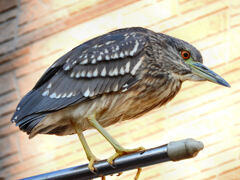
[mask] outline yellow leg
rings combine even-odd
[[[96,170],[94,168],[94,161],[95,163],[98,159],[95,156],[90,149],[84,136],[81,129],[79,128],[78,128],[76,124],[72,123],[73,126],[75,130],[78,135],[79,139],[81,142],[85,152],[88,160],[89,160],[89,162],[88,166],[91,171],[92,171]]]
[[[98,122],[95,117],[95,115],[93,115],[89,117],[89,122],[92,126],[98,130],[98,132],[102,134],[108,142],[112,145],[116,152],[116,153],[109,158],[108,159],[107,161],[111,164],[113,164],[114,159],[123,155],[132,153],[144,150],[146,150],[142,147],[141,147],[133,149],[126,149],[124,148],[112,137],[111,136]],[[141,171],[141,168],[139,168],[137,173],[135,179],[138,179],[139,176]]]

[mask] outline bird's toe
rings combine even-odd
[[[88,167],[92,172],[96,172],[94,167],[94,163],[98,161],[98,159],[94,157],[92,157],[89,161]]]

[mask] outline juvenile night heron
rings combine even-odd
[[[82,144],[89,161],[89,169],[94,170],[93,164],[97,160],[91,151],[84,137],[82,132],[88,129],[93,128],[97,129],[115,149],[116,153],[107,160],[112,164],[114,159],[121,155],[141,150],[143,148],[129,149],[125,149],[102,128],[111,125],[120,121],[132,119],[140,116],[154,108],[159,107],[171,100],[177,94],[180,89],[182,82],[186,80],[199,81],[206,80],[229,87],[230,86],[225,80],[202,64],[202,57],[199,51],[194,47],[185,41],[160,33],[156,33],[150,30],[138,27],[132,28],[120,29],[95,38],[78,46],[60,58],[47,70],[34,87],[21,101],[17,107],[12,119],[20,129],[28,133],[30,138],[38,134],[45,134],[68,135],[77,133]]]

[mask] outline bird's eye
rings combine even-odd
[[[189,51],[183,50],[182,49],[181,54],[182,58],[186,60],[190,58],[191,55]]]

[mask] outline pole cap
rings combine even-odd
[[[167,146],[167,152],[169,157],[172,161],[176,161],[186,159],[195,157],[204,147],[203,143],[201,141],[197,141],[191,138],[190,138],[182,140],[170,142]]]

